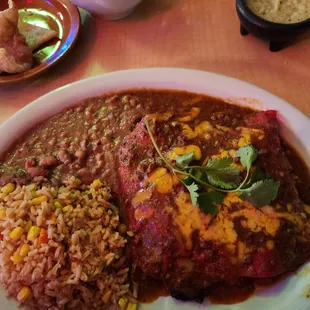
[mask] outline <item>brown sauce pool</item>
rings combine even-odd
[[[214,288],[208,298],[212,305],[213,304],[221,304],[230,305],[240,303],[246,300],[252,296],[255,291],[255,287],[251,284],[247,284],[249,285],[239,286],[240,287],[222,285]]]
[[[302,201],[307,204],[310,205],[310,174],[308,173],[309,169],[305,163],[301,158],[300,154],[292,147],[286,142],[282,142],[286,152],[286,156],[287,156],[293,168],[294,174],[295,179],[296,177],[296,186],[299,194]]]
[[[256,290],[262,290],[267,289],[279,282],[284,280],[293,274],[291,273],[287,273],[277,277],[261,279],[250,279],[243,281],[236,286],[230,286],[223,284],[218,285],[214,287],[208,294],[208,300],[213,304],[218,304],[231,305],[239,303],[245,301],[255,294]],[[150,303],[155,302],[158,298],[162,297],[166,297],[170,296],[170,293],[163,283],[155,281],[148,280],[141,280],[139,283],[139,289],[138,298],[139,302],[144,303]]]
[[[159,298],[162,297],[166,297],[170,296],[170,292],[169,291],[162,283],[154,281],[149,280],[149,281],[140,282],[139,284],[138,301],[142,303],[151,303],[155,301]]]

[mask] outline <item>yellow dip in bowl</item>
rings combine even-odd
[[[247,0],[247,4],[249,8],[253,13],[262,18],[269,21],[277,23],[288,24],[301,22],[310,18],[310,0]]]

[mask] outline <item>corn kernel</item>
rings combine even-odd
[[[28,299],[29,299],[31,295],[31,291],[29,287],[23,287],[20,291],[17,296],[17,298],[19,302],[24,302]]]
[[[134,235],[135,234],[131,231],[127,231],[127,235],[130,237],[133,237]]]
[[[101,181],[98,179],[96,179],[96,181],[95,179],[91,185],[91,188],[97,189],[101,187],[102,185]]]
[[[9,195],[5,193],[0,193],[0,199],[3,199],[7,197]]]
[[[14,254],[14,255],[10,257],[10,260],[15,264],[19,264],[21,261],[22,263],[23,257],[18,254]]]
[[[69,195],[69,197],[71,200],[75,200],[76,198],[76,197],[75,193],[71,192]]]
[[[112,294],[112,291],[107,291],[109,292],[105,293],[102,299],[104,303],[108,303]]]
[[[137,310],[137,304],[129,303],[126,310]]]
[[[61,195],[61,193],[66,193],[68,191],[66,187],[62,186],[58,189],[58,191]]]
[[[54,204],[55,207],[58,208],[62,208],[63,207],[59,201],[55,201]]]
[[[19,254],[22,258],[23,257],[27,256],[27,255],[30,250],[30,245],[28,244],[23,244],[20,249]]]
[[[64,210],[62,211],[66,212],[71,211],[73,209],[72,205],[68,205],[62,209]]]
[[[16,188],[15,184],[11,183],[10,183],[6,184],[6,185],[2,187],[0,191],[3,193],[8,194],[12,193],[15,189]]]
[[[28,220],[24,228],[25,231],[28,232],[32,225],[32,221],[30,220]]]
[[[27,188],[27,189],[31,191],[36,191],[37,189],[37,185],[35,184],[31,184],[25,187]]]
[[[40,233],[40,228],[36,226],[32,226],[29,230],[28,232],[27,239],[27,240],[32,241],[33,241],[37,238]]]
[[[10,234],[10,238],[14,240],[19,239],[22,235],[24,231],[25,230],[21,227],[16,227]]]
[[[124,224],[120,224],[118,227],[118,229],[119,233],[124,234],[127,232],[127,226]]]
[[[48,197],[46,196],[42,196],[32,199],[32,204],[35,205],[40,205],[42,203],[47,201],[48,199]]]
[[[118,303],[122,310],[125,310],[127,303],[126,299],[124,298],[120,298],[118,302]]]
[[[35,193],[37,197],[43,196],[42,195],[42,190],[36,190]]]
[[[310,206],[306,205],[304,205],[304,210],[309,216],[310,214]]]
[[[1,210],[0,208],[0,220],[5,220],[6,216],[6,209],[2,208]]]

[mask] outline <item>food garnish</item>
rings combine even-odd
[[[150,127],[149,121],[146,116],[144,120],[148,133],[155,148],[158,154],[165,164],[170,170],[188,190],[190,194],[191,201],[194,206],[198,205],[203,212],[207,214],[216,214],[218,211],[216,205],[221,204],[226,194],[233,192],[238,192],[240,199],[248,201],[258,208],[262,207],[271,203],[277,196],[280,183],[267,176],[260,168],[251,169],[258,156],[258,152],[253,145],[242,146],[236,153],[240,163],[244,170],[234,165],[233,159],[227,157],[221,158],[212,158],[203,166],[199,165],[191,166],[190,164],[194,159],[194,152],[177,157],[175,166],[162,153],[157,143]],[[240,178],[245,169],[246,173],[241,183]],[[199,193],[206,188],[208,192]]]

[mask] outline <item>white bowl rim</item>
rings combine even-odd
[[[41,121],[67,108],[75,105],[84,99],[101,95],[105,93],[135,88],[170,89],[191,91],[198,93],[203,93],[228,100],[232,99],[242,105],[263,109],[275,109],[279,111],[280,121],[286,124],[282,128],[282,133],[297,150],[301,152],[308,166],[310,166],[310,125],[309,118],[290,104],[260,88],[234,78],[204,71],[174,68],[146,68],[112,72],[82,80],[62,87],[39,98],[16,113],[0,126],[0,151],[4,152],[12,142],[17,139],[31,127]],[[160,298],[157,302],[147,305],[142,305],[141,310],[172,310],[181,309],[188,310],[204,308],[222,310],[243,310],[248,309],[257,310],[263,308],[268,301],[268,310],[304,310],[308,309],[308,300],[302,297],[301,292],[304,286],[309,284],[304,278],[300,277],[299,273],[265,291],[258,294],[241,304],[231,306],[219,305],[200,306],[192,303],[179,303],[169,298]],[[0,302],[6,310],[17,309],[15,303],[7,300],[0,288]],[[244,100],[240,97],[249,97],[257,99],[257,101]]]

